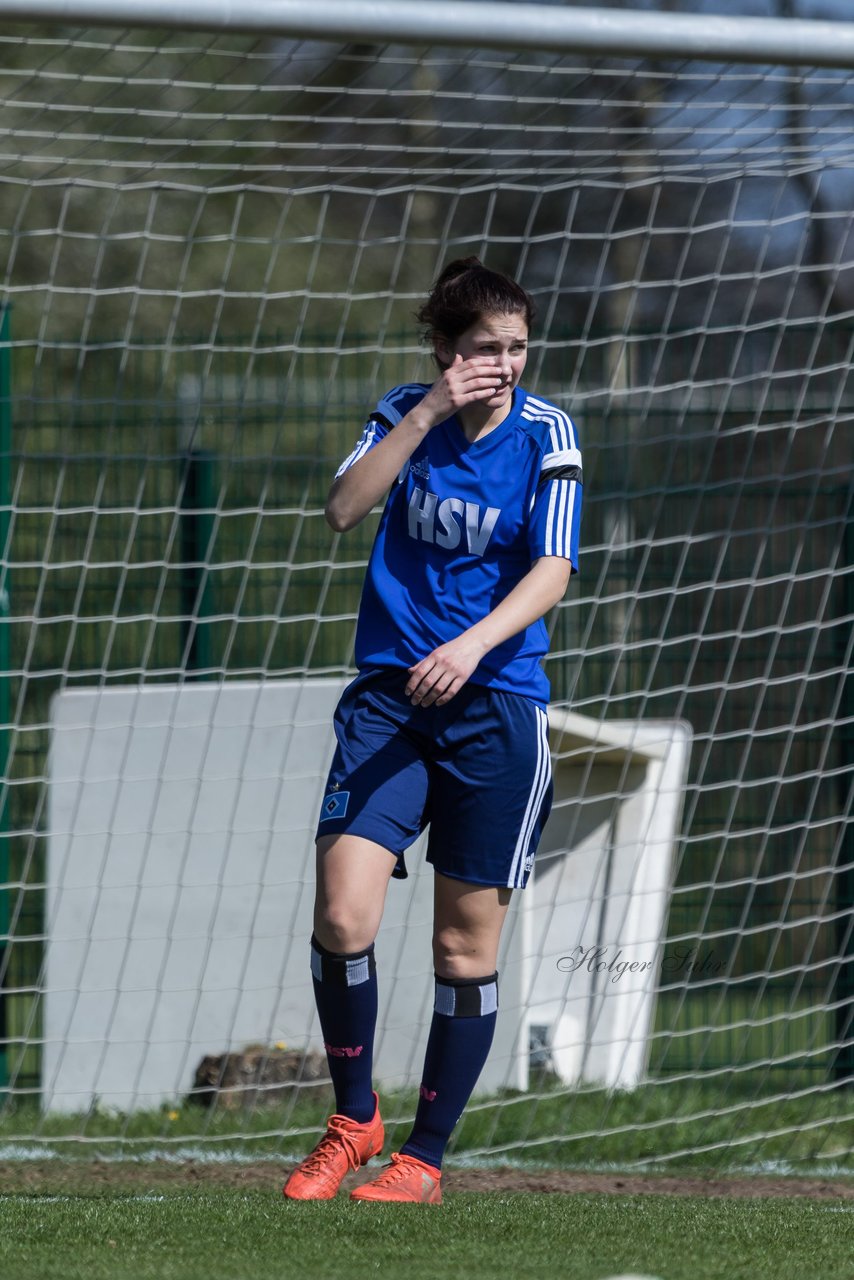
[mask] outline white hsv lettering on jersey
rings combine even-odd
[[[438,503],[438,496],[433,493],[414,488],[410,498],[408,512],[408,531],[411,538],[418,539],[420,528],[422,540],[433,543],[433,523],[435,511]]]
[[[484,512],[477,504],[453,497],[440,500],[435,493],[414,488],[409,500],[408,515],[408,532],[412,538],[435,544],[449,550],[456,548],[461,543],[464,522],[467,549],[470,553],[483,556],[501,511],[501,508],[487,507]]]
[[[442,530],[436,534],[436,543],[444,548],[453,549],[459,545],[461,538],[461,528],[455,517],[466,515],[466,504],[462,499],[452,497],[442,500],[439,504],[437,510],[437,517]]]

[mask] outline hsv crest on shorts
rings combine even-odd
[[[333,790],[325,796],[322,804],[320,821],[336,818],[340,818],[346,815],[350,793],[349,791]]]

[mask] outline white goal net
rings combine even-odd
[[[322,517],[326,487],[381,391],[430,373],[412,314],[444,261],[472,253],[522,279],[539,310],[525,382],[564,407],[577,424],[586,460],[582,571],[550,621],[553,708],[584,720],[586,739],[553,737],[556,761],[584,758],[560,811],[604,869],[619,844],[614,816],[640,785],[632,771],[656,725],[683,726],[693,746],[665,797],[673,818],[656,909],[627,936],[600,908],[614,886],[605,874],[587,877],[584,910],[535,917],[515,956],[535,976],[548,934],[547,1015],[527,1019],[524,1068],[475,1100],[454,1136],[458,1158],[846,1166],[854,1070],[854,531],[854,223],[854,71],[640,56],[302,39],[295,36],[5,24],[0,35],[0,338],[0,752],[6,765],[0,828],[0,1143],[172,1148],[230,1141],[269,1151],[304,1150],[325,1104],[312,1081],[291,1089],[273,1075],[278,1054],[319,1048],[303,1015],[240,1019],[254,1004],[247,949],[263,936],[273,975],[309,974],[303,927],[311,890],[310,821],[287,825],[314,782],[266,819],[217,793],[216,775],[171,759],[168,787],[178,785],[173,863],[146,864],[153,801],[92,814],[73,793],[66,738],[61,811],[50,781],[58,710],[80,695],[108,718],[135,691],[282,687],[347,677],[360,587],[375,521],[335,536]],[[138,956],[118,925],[109,948],[87,947],[87,927],[120,884],[136,905],[173,892],[189,866],[216,906],[242,899],[247,944],[228,976],[232,1034],[206,1048],[214,1056],[257,1042],[273,1074],[225,1080],[228,1104],[201,1106],[180,1089],[144,1113],[146,1061],[157,1059],[167,965],[153,966],[137,1027],[104,1015],[94,1043],[85,1007],[108,1011]],[[591,1041],[559,1044],[555,1030],[583,983],[587,1027],[631,986],[630,964],[648,966],[641,1053],[631,1092],[581,1067]],[[110,1058],[112,1040],[140,1045],[127,1090],[56,1097],[63,1062]],[[62,883],[91,906],[75,917],[78,963],[56,971],[56,813],[62,812],[62,851],[80,850],[77,878]],[[167,787],[151,761],[179,730],[167,717],[151,752],[119,723],[120,751],[95,753],[104,777]],[[168,979],[190,1021],[206,999],[199,974],[219,945],[215,923]],[[386,949],[389,980],[430,937],[399,885],[401,946]],[[304,776],[273,735],[246,778],[278,777],[281,791]],[[251,829],[256,880],[240,881],[227,848]],[[282,891],[278,936],[263,908],[270,877]],[[90,735],[80,734],[80,779],[91,778]],[[277,872],[288,830],[300,860]],[[189,1071],[197,1048],[188,1030],[180,1059]],[[382,1035],[405,1036],[396,1005]],[[144,773],[121,772],[137,750]]]

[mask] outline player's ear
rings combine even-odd
[[[446,368],[458,362],[458,358],[455,355],[449,342],[445,338],[440,335],[436,335],[434,339],[434,351],[436,359],[442,368]]]

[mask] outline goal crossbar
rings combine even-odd
[[[0,18],[8,22],[48,22],[92,26],[127,26],[252,33],[327,40],[417,44],[670,58],[682,57],[702,60],[854,68],[854,24],[828,21],[649,12],[526,4],[523,13],[517,4],[437,1],[429,6],[392,0],[327,0],[321,5],[308,5],[302,0],[161,0],[16,0],[1,0]]]

